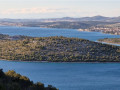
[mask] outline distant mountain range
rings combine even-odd
[[[10,19],[4,18],[6,19],[0,19],[0,22],[33,22],[31,21],[36,22],[51,22],[64,21],[98,21],[111,22],[120,22],[120,16],[118,17],[110,17],[98,16],[94,16],[92,17],[88,17],[74,18],[70,17],[56,18],[42,19]]]

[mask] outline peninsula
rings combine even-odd
[[[103,42],[115,44],[119,44],[120,46],[120,38],[104,38],[106,39],[101,39],[97,41]]]
[[[118,46],[107,45],[105,44],[95,42],[83,39],[75,38],[69,38],[61,36],[59,38],[58,36],[52,37],[34,37],[20,36],[16,36],[19,37],[16,41],[15,36],[1,35],[2,36],[0,40],[0,59],[10,60],[25,61],[39,61],[56,62],[120,62],[120,47]]]

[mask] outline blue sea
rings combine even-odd
[[[0,33],[4,34],[13,35],[11,36],[16,35],[24,35],[36,37],[44,37],[55,36],[59,36],[72,37],[81,38],[90,40],[95,41],[99,39],[106,38],[120,38],[120,35],[115,35],[105,34],[98,32],[84,32],[73,29],[59,29],[47,28],[31,27],[13,27],[1,26],[0,29]]]
[[[37,82],[39,81],[45,84],[45,86],[49,85],[50,84],[58,88],[60,89],[58,90],[120,90],[120,63],[49,63],[31,62],[23,62],[5,61],[0,61],[0,68],[3,68],[4,70],[5,71],[10,70],[14,70],[19,73],[23,75],[27,76],[32,80],[35,82]]]
[[[120,90],[120,63],[50,63],[32,62],[24,62],[6,61],[0,61],[0,68],[4,68],[3,69],[5,72],[9,70],[15,70],[16,72],[29,77],[29,78],[35,82],[37,82],[39,81],[45,84],[45,86],[49,85],[50,84],[60,89],[58,90]],[[57,36],[74,37],[87,39],[93,41],[104,38],[120,38],[120,35],[115,35],[105,34],[98,32],[81,32],[77,30],[71,29],[53,29],[34,27],[9,27],[5,26],[7,27],[0,27],[0,33],[4,34],[13,35],[24,35],[36,37],[40,37]]]

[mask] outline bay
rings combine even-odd
[[[23,62],[5,61],[0,61],[0,68],[4,68],[4,71],[11,70],[15,70],[16,72],[29,77],[29,78],[35,82],[40,81],[46,85],[50,84],[58,88],[60,89],[58,90],[120,90],[120,63],[49,63],[31,62]]]
[[[5,72],[9,70],[15,70],[16,72],[29,77],[29,78],[35,82],[37,82],[39,81],[45,84],[46,85],[50,84],[58,88],[60,89],[58,90],[120,90],[120,63],[49,63],[31,62],[22,62],[6,61],[2,61],[1,59],[0,64],[0,68],[3,68]],[[115,35],[105,34],[98,32],[82,32],[77,30],[71,29],[52,29],[48,28],[30,27],[17,27],[1,26],[0,29],[0,33],[4,34],[13,35],[24,35],[36,37],[40,37],[57,36],[74,37],[86,39],[90,40],[95,41],[99,39],[106,38],[120,38],[120,35]]]

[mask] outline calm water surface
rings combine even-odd
[[[53,29],[47,28],[31,27],[0,27],[0,33],[4,34],[13,35],[24,35],[37,37],[41,37],[56,36],[61,36],[70,37],[74,37],[88,39],[94,41],[99,40],[97,39],[108,38],[116,38],[120,37],[120,35],[115,35],[105,34],[98,32],[83,32],[73,29]]]
[[[14,70],[19,73],[23,75],[25,75],[29,77],[29,78],[35,82],[40,81],[46,85],[51,84],[60,89],[61,90],[120,90],[120,63],[48,63],[30,62],[20,62],[0,61],[0,68],[4,68],[4,71],[10,70],[8,69]]]
[[[0,68],[2,68],[5,70],[3,71],[11,70],[15,70],[16,72],[29,77],[29,78],[35,82],[39,81],[46,84],[44,85],[46,85],[50,84],[60,89],[61,90],[120,90],[120,63],[48,63],[30,62],[20,62],[0,61]],[[51,29],[34,27],[0,27],[0,33],[11,35],[25,35],[37,37],[59,36],[74,37],[88,39],[94,41],[104,38],[119,38],[120,36],[120,35],[113,35],[105,34],[97,32],[82,32],[72,29]]]

